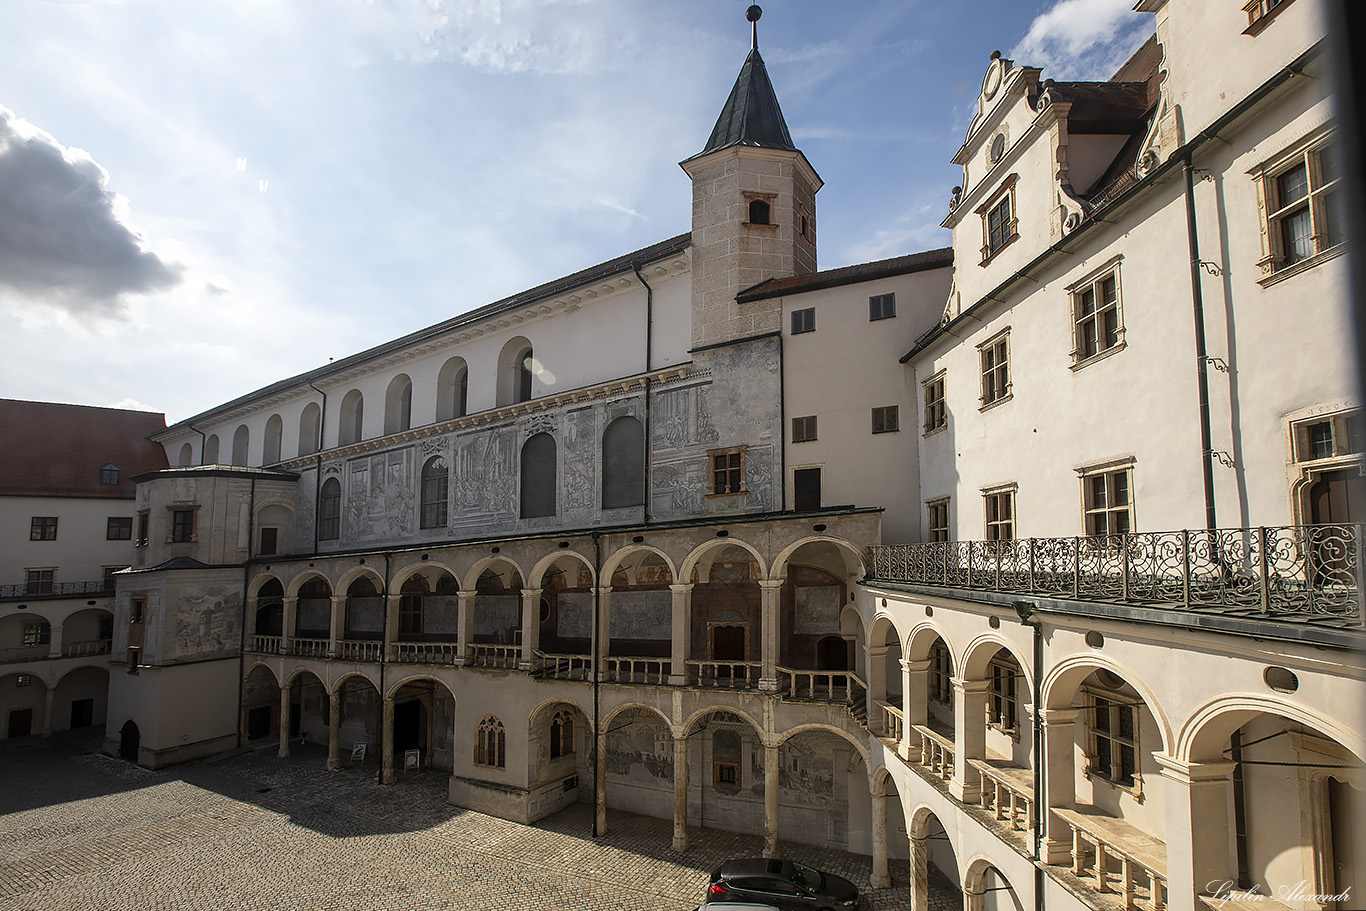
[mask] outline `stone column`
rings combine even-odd
[[[44,718],[41,732],[41,736],[46,737],[52,736],[53,728],[53,711],[55,692],[54,687],[48,687],[45,692]]]
[[[331,616],[329,628],[329,641],[327,653],[329,657],[339,657],[338,641],[344,637],[345,608],[346,599],[344,594],[338,594],[334,593],[332,597]]]
[[[339,733],[341,709],[341,695],[340,690],[335,690],[329,693],[329,718],[327,771],[338,771],[341,767],[339,753]]]
[[[885,795],[873,795],[872,800],[872,870],[870,878],[870,886],[874,889],[884,889],[890,887],[891,882],[888,870],[887,831],[887,799]]]
[[[291,713],[291,685],[287,684],[280,688],[279,723],[279,740],[277,757],[282,759],[290,757],[289,738],[289,733]]]
[[[688,846],[687,829],[688,801],[688,741],[685,734],[675,731],[674,736],[674,788],[673,851],[686,851]]]
[[[910,837],[910,851],[909,866],[911,893],[910,911],[929,911],[928,878],[928,853],[927,838],[914,836]]]
[[[384,641],[383,646],[387,660],[394,661],[398,659],[398,648],[397,644],[400,640],[399,621],[401,595],[391,593],[385,596]]]
[[[291,654],[291,640],[295,637],[297,628],[297,597],[284,597],[282,611],[282,631],[281,654]]]
[[[524,671],[532,670],[536,663],[535,653],[539,649],[540,601],[542,589],[538,588],[522,589],[522,610],[521,655],[518,668]]]
[[[779,688],[777,667],[780,649],[780,609],[782,580],[761,580],[759,584],[761,589],[761,671],[758,689],[765,692],[777,692]]]
[[[62,658],[63,634],[64,626],[50,626],[49,658]]]
[[[1043,709],[1044,745],[1044,773],[1046,794],[1036,796],[1036,812],[1043,814],[1045,837],[1043,849],[1045,862],[1051,864],[1070,863],[1072,836],[1070,827],[1047,811],[1054,807],[1072,808],[1075,803],[1076,760],[1075,755],[1075,721],[1080,712],[1078,708]]]
[[[765,752],[764,773],[765,777],[764,798],[765,824],[764,857],[778,857],[779,823],[779,746],[765,744]]]
[[[381,752],[382,760],[381,783],[387,784],[392,783],[396,780],[394,765],[393,740],[393,732],[395,703],[393,696],[384,696],[383,701],[383,711],[381,729],[379,733],[381,738]]]
[[[599,837],[607,833],[606,771],[607,736],[605,730],[595,733],[596,739],[596,758],[594,774],[595,809],[596,832]]]
[[[458,624],[457,655],[455,661],[456,666],[463,666],[469,658],[469,645],[472,640],[474,616],[474,603],[477,593],[473,591],[459,590],[458,595]]]
[[[952,682],[955,695],[954,734],[955,747],[953,776],[949,784],[950,794],[965,804],[979,803],[981,792],[981,774],[968,763],[970,759],[985,758],[985,713],[990,680],[962,680],[955,677]]]
[[[865,645],[864,650],[867,684],[866,707],[870,728],[876,733],[887,734],[885,716],[879,703],[887,700],[887,693],[885,666],[886,646],[875,646]]]
[[[610,594],[612,590],[610,586],[596,588],[598,613],[597,621],[593,626],[592,652],[594,672],[598,681],[602,682],[610,679],[605,660],[610,652],[610,641],[611,615]]]
[[[969,887],[965,885],[964,892],[964,911],[985,911],[985,876],[978,882]]]
[[[905,735],[902,746],[904,759],[913,755],[912,749],[918,754],[921,748],[921,739],[919,734],[912,729],[912,725],[928,725],[929,720],[928,699],[928,674],[931,664],[930,659],[910,660],[903,658],[901,663],[903,675],[903,712]]]
[[[687,679],[687,667],[686,663],[691,631],[690,617],[692,584],[670,584],[672,602],[671,663],[668,684],[675,686],[685,685]]]
[[[1199,763],[1186,763],[1162,753],[1154,753],[1166,782],[1165,805],[1168,884],[1170,889],[1168,900],[1171,911],[1192,911],[1203,906],[1197,895],[1213,894],[1235,877],[1230,874],[1229,849],[1231,842],[1229,796],[1234,763],[1226,761]]]

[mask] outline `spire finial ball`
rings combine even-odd
[[[762,15],[762,9],[756,4],[749,6],[746,12],[746,19],[752,23],[758,21]]]

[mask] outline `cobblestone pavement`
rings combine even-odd
[[[610,810],[606,836],[593,839],[591,807],[580,804],[529,827],[447,805],[445,773],[422,772],[392,786],[378,785],[372,767],[325,773],[323,751],[313,747],[283,761],[271,749],[200,761],[153,772],[98,754],[99,733],[84,732],[0,743],[0,909],[345,909],[554,909],[680,911],[698,905],[711,870],[727,857],[760,855],[761,837],[691,828],[688,852],[671,851],[671,822]],[[860,855],[784,843],[784,855],[850,878],[866,892],[871,860]],[[893,888],[867,893],[866,911],[909,907],[906,863],[892,861]],[[931,911],[961,909],[961,895],[932,869]]]

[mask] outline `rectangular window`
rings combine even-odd
[[[989,541],[1009,541],[1015,539],[1015,529],[1014,488],[984,492],[985,539]]]
[[[1249,0],[1243,7],[1248,17],[1248,27],[1243,31],[1244,35],[1255,36],[1265,29],[1276,16],[1285,8],[1289,6],[1292,0]]]
[[[981,252],[982,258],[981,263],[984,267],[998,252],[1011,243],[1017,237],[1017,208],[1015,198],[1015,185],[1018,179],[1018,174],[1011,174],[1003,183],[1001,190],[975,211],[981,219],[983,236]]]
[[[805,416],[803,417],[793,417],[792,422],[792,442],[796,443],[813,441],[817,439],[817,416]]]
[[[137,516],[137,534],[135,545],[139,547],[147,546],[149,539],[149,513],[145,510],[141,510]]]
[[[923,432],[927,435],[944,428],[947,420],[945,393],[946,372],[942,371],[922,383],[924,406],[924,413]]]
[[[711,483],[710,496],[745,494],[744,479],[744,467],[745,447],[737,447],[732,449],[708,451],[708,456],[711,469],[710,475]]]
[[[987,703],[987,725],[1018,737],[1018,707],[1017,684],[1019,669],[1014,660],[1004,660],[998,657],[989,662],[988,671],[990,686]]]
[[[1074,339],[1073,362],[1078,363],[1120,346],[1123,337],[1120,310],[1118,269],[1116,268],[1074,289],[1072,293],[1074,326],[1075,332]]]
[[[873,434],[896,432],[899,430],[899,405],[883,406],[873,408],[871,414]]]
[[[1093,536],[1121,535],[1131,532],[1132,525],[1131,467],[1108,470],[1082,470],[1082,478],[1086,535]]]
[[[983,409],[1010,397],[1011,391],[1009,365],[1009,330],[999,334],[978,347],[981,373],[981,391],[980,402]]]
[[[196,540],[196,517],[197,509],[171,509],[170,536],[169,543],[189,543]]]
[[[130,623],[136,624],[144,621],[146,610],[146,602],[145,597],[134,597],[130,599]]]
[[[798,511],[810,511],[819,509],[821,505],[821,467],[799,468],[794,470],[794,509]]]
[[[278,540],[278,528],[272,527],[264,527],[259,530],[258,555],[275,555],[277,552]]]
[[[405,635],[421,634],[423,630],[423,599],[421,595],[404,595],[400,597],[399,610],[399,633]]]
[[[989,252],[993,253],[1003,247],[1009,238],[1011,230],[1011,202],[1010,195],[1004,196],[988,210],[987,217],[988,245]]]
[[[1296,462],[1304,462],[1353,455],[1362,452],[1366,425],[1361,412],[1353,411],[1318,417],[1292,424],[1291,431]]]
[[[869,321],[876,321],[895,317],[895,293],[888,293],[869,297]]]
[[[132,540],[132,517],[108,517],[106,536],[107,540]]]
[[[57,540],[58,517],[31,517],[30,541],[53,541]]]
[[[25,574],[25,594],[32,595],[51,594],[53,590],[55,570],[51,569],[26,569]]]
[[[1340,176],[1336,160],[1337,149],[1329,137],[1314,141],[1251,171],[1257,183],[1263,218],[1263,258],[1258,262],[1264,274],[1263,283],[1275,280],[1279,274],[1342,245],[1344,221],[1341,209]]]
[[[931,646],[929,652],[930,664],[927,681],[929,699],[952,708],[954,700],[954,694],[951,680],[952,676],[952,667],[951,656],[942,640],[936,640]]]
[[[22,646],[28,646],[50,645],[51,627],[46,621],[24,623],[22,630]]]
[[[815,312],[814,308],[805,308],[807,309],[794,310],[791,315],[791,334],[798,334],[815,331]]]
[[[949,508],[950,500],[946,498],[941,500],[933,501],[927,504],[927,537],[929,542],[949,542]]]
[[[141,649],[134,647],[127,648],[127,665],[129,674],[137,674],[140,663]]]
[[[16,675],[16,687],[27,687],[32,685],[32,675],[24,674]]]
[[[1134,788],[1137,784],[1137,719],[1134,705],[1122,703],[1108,695],[1090,694],[1090,708],[1093,715],[1093,723],[1089,732],[1089,773],[1125,788]]]
[[[714,765],[714,784],[725,787],[739,788],[739,763],[716,761]]]

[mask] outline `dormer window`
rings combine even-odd
[[[106,463],[99,470],[100,484],[107,486],[117,486],[119,482],[119,470],[115,465]]]

